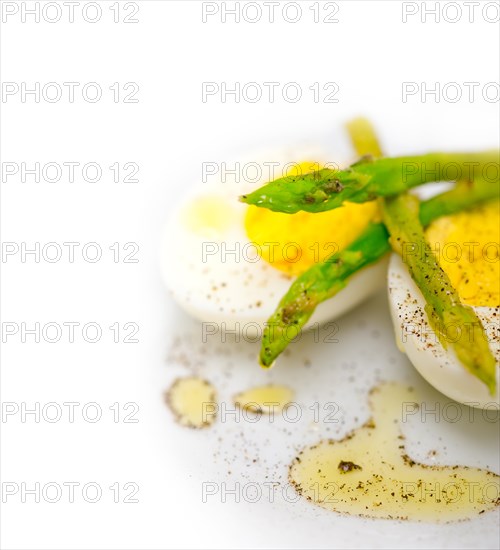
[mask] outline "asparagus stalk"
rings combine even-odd
[[[407,264],[412,277],[420,289],[426,301],[425,309],[430,323],[439,337],[443,347],[447,348],[446,327],[451,325],[461,327],[456,341],[452,345],[458,358],[468,370],[486,384],[492,396],[496,389],[496,363],[487,341],[481,322],[472,308],[461,303],[458,293],[453,287],[449,278],[439,265],[437,258],[433,253],[404,255],[405,246],[417,247],[428,246],[425,239],[424,230],[419,214],[419,200],[411,194],[401,194],[381,201],[383,218],[390,235],[389,241],[393,250],[402,256]],[[478,328],[472,341],[470,332]]]
[[[280,303],[276,311],[267,323],[262,342],[260,360],[262,367],[269,367],[290,342],[289,327],[293,327],[297,331],[302,329],[313,313],[318,304],[331,297],[345,287],[351,274],[381,257],[389,248],[387,241],[388,234],[383,224],[370,223],[361,236],[341,253],[336,254],[327,261],[317,264],[296,280]],[[346,129],[355,152],[360,156],[368,155],[383,156],[375,130],[366,118],[357,118],[346,123]]]
[[[375,157],[382,157],[382,152],[374,128],[368,120],[364,118],[357,118],[350,121],[346,124],[346,128],[357,155],[361,157],[367,155],[372,155]]]
[[[301,210],[314,213],[326,211],[339,207],[346,201],[360,203],[372,200],[380,196],[386,197],[402,193],[413,187],[429,182],[437,181],[474,180],[482,176],[486,177],[495,170],[498,174],[499,150],[490,152],[462,154],[434,153],[418,156],[413,156],[394,158],[383,158],[374,161],[372,156],[365,156],[348,168],[340,171],[326,168],[299,176],[287,176],[273,181],[251,193],[240,197],[242,202],[286,213],[295,213]]]
[[[338,293],[347,284],[350,277],[362,268],[382,258],[384,254],[390,251],[389,235],[383,223],[371,223],[353,243],[324,261],[313,266],[295,279],[286,295],[282,298],[277,308],[268,321],[264,330],[259,358],[262,367],[270,367],[288,345],[293,337],[307,322],[318,305]],[[489,200],[500,198],[500,188],[498,183],[492,183],[477,179],[473,184],[460,182],[451,190],[421,203],[419,214],[421,225],[426,226],[439,217],[474,207]]]
[[[318,305],[322,302],[332,297],[345,287],[350,277],[356,272],[365,266],[378,260],[391,249],[388,243],[388,233],[384,225],[380,223],[370,223],[361,235],[347,247],[324,261],[314,265],[296,279],[279,303],[277,308],[266,324],[263,333],[259,358],[261,366],[269,368],[307,322]]]

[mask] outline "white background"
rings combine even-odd
[[[137,1],[136,24],[122,21],[134,9],[132,3],[97,2],[102,14],[96,23],[85,22],[80,1],[71,24],[66,7],[57,23],[22,15],[22,3],[32,10],[35,2],[3,2],[1,70],[3,83],[21,84],[78,82],[73,103],[64,86],[62,99],[53,103],[18,93],[2,97],[2,163],[98,163],[103,177],[96,183],[85,182],[77,168],[75,182],[21,181],[20,173],[2,179],[2,239],[4,243],[98,243],[104,252],[100,262],[84,262],[77,248],[74,264],[65,256],[56,264],[16,254],[2,258],[2,319],[3,323],[97,322],[104,332],[98,344],[86,343],[76,328],[74,344],[65,335],[56,343],[21,341],[20,333],[7,338],[2,350],[1,394],[3,403],[98,403],[104,413],[100,422],[88,423],[77,414],[74,422],[21,421],[20,413],[2,419],[2,479],[3,483],[96,482],[103,488],[102,500],[90,505],[76,489],[75,502],[35,503],[33,497],[13,495],[2,505],[1,548],[64,548],[283,547],[496,547],[498,531],[493,517],[475,527],[412,527],[356,521],[301,510],[290,516],[287,506],[243,505],[201,500],[201,482],[230,480],[227,462],[213,458],[214,449],[225,447],[211,435],[186,432],[174,425],[161,395],[182,368],[166,358],[175,336],[198,333],[195,325],[172,303],[162,285],[158,267],[161,228],[185,188],[201,180],[201,162],[247,157],[254,151],[310,143],[333,149],[343,122],[362,113],[374,121],[388,154],[498,147],[498,102],[484,100],[482,86],[499,80],[499,25],[486,22],[479,5],[470,22],[468,8],[459,2],[462,15],[456,23],[453,5],[436,23],[433,14],[421,21],[421,3],[404,8],[400,1],[339,1],[338,23],[322,22],[332,8],[319,3],[320,22],[314,22],[313,2],[300,2],[302,14],[296,23],[286,22],[279,5],[272,23],[264,10],[260,21],[252,23],[219,12],[202,20],[202,1]],[[383,296],[349,316],[346,323],[361,332],[347,340],[339,356],[360,366],[375,365],[382,373],[391,358],[395,376],[413,380],[411,367],[395,352],[386,314]],[[475,427],[439,426],[432,436],[453,464],[453,449],[471,464],[495,469],[494,427],[481,422]],[[299,83],[304,96],[297,103],[263,98],[255,104],[214,95],[202,102],[202,83],[268,82]],[[457,103],[418,93],[402,101],[403,82],[432,86],[456,82],[464,94]],[[115,163],[137,163],[139,183],[115,183],[109,166]],[[138,503],[114,503],[109,486],[130,482],[138,485]],[[240,384],[258,384],[263,377],[246,355],[236,366]],[[110,325],[138,324],[138,343],[114,343]],[[315,102],[309,86],[338,83],[337,103]],[[121,412],[128,401],[138,404],[137,423],[114,422],[110,406],[117,402]],[[137,263],[114,262],[110,245],[138,244]],[[115,102],[110,86],[138,85],[137,103]],[[271,376],[284,380],[293,376],[311,390],[305,400],[321,391],[295,367]],[[272,430],[264,436],[252,428],[258,451],[273,464],[274,457],[263,439],[268,436],[285,445]],[[103,98],[93,104],[83,99],[80,90],[88,81],[100,84]],[[363,393],[344,405],[366,414],[365,391],[380,373],[363,381]],[[380,340],[370,340],[363,319],[384,333]],[[240,437],[235,426],[216,432],[232,442]],[[245,458],[235,450],[230,469],[245,469]],[[464,82],[479,82],[471,102]],[[446,445],[441,441],[441,429],[454,431]],[[402,10],[420,9],[403,23]],[[225,362],[216,349],[211,362]],[[282,475],[277,465],[270,475]]]

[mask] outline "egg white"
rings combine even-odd
[[[389,304],[398,347],[409,359],[422,376],[439,391],[452,399],[476,408],[500,408],[499,385],[500,342],[499,337],[499,308],[484,307],[473,307],[484,327],[488,327],[489,346],[497,362],[497,390],[494,396],[490,394],[486,385],[467,370],[458,359],[451,345],[446,349],[438,342],[429,324],[427,316],[424,311],[425,303],[424,297],[411,276],[407,267],[399,255],[392,254],[389,264],[388,281]]]
[[[247,206],[237,201],[237,196],[266,183],[236,185],[214,179],[209,183],[195,185],[170,217],[164,231],[161,249],[161,269],[164,282],[175,300],[187,313],[205,323],[213,323],[218,329],[248,334],[250,338],[260,333],[282,297],[290,287],[293,278],[273,267],[257,255],[255,247],[250,243],[244,227],[244,219]],[[346,287],[330,300],[318,306],[307,326],[332,320],[353,308],[385,285],[387,261],[382,260],[354,275]],[[186,223],[184,212],[195,199],[206,196],[217,197],[224,206],[224,226],[222,230],[193,231]],[[241,252],[237,256],[228,251],[236,249]],[[303,156],[301,158],[318,158],[318,156]]]

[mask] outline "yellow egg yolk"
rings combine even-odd
[[[181,219],[186,228],[191,232],[209,237],[217,238],[224,234],[231,226],[235,221],[236,214],[230,201],[217,196],[203,195],[193,200],[186,205],[181,212]]]
[[[262,257],[274,267],[290,275],[299,275],[315,264],[324,260],[331,255],[344,248],[356,239],[370,221],[377,217],[378,211],[375,201],[361,204],[347,203],[341,207],[330,211],[319,213],[300,212],[293,214],[275,212],[254,206],[249,206],[245,218],[245,228],[250,241],[255,244]],[[319,169],[318,163],[302,162],[288,171],[286,175],[299,175]]]
[[[472,210],[441,218],[433,222],[426,231],[426,236],[431,248],[438,257],[440,265],[449,277],[452,284],[457,290],[462,301],[468,305],[495,307],[500,305],[500,268],[499,253],[500,231],[500,201],[495,201]]]

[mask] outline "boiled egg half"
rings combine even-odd
[[[307,213],[283,214],[239,203],[238,196],[265,184],[264,180],[237,184],[219,180],[193,186],[183,202],[176,208],[166,225],[161,252],[163,278],[174,299],[193,317],[224,330],[259,336],[266,322],[295,278],[313,265],[346,246],[355,239],[371,220],[378,216],[376,203],[349,204],[329,212],[314,214]],[[354,307],[383,286],[386,278],[387,264],[384,260],[366,268],[352,277],[351,282],[332,299],[320,305],[309,322],[309,326],[331,320]],[[309,161],[298,163],[288,163],[282,173],[275,173],[275,178],[317,170],[324,166],[324,162]]]
[[[443,346],[432,329],[424,310],[425,300],[399,255],[393,254],[390,260],[388,279],[389,302],[396,335],[396,343],[426,380],[445,395],[455,400],[473,407],[500,409],[499,385],[500,343],[500,268],[499,253],[500,231],[500,202],[494,201],[478,208],[438,219],[427,228],[426,237],[440,264],[457,290],[462,302],[473,307],[483,326],[484,332],[478,332],[468,327],[453,326],[445,327],[445,343],[452,344],[461,330],[469,330],[471,346],[476,338],[485,337],[497,364],[497,389],[495,395],[491,395],[486,385],[467,370],[457,358],[452,345]]]

